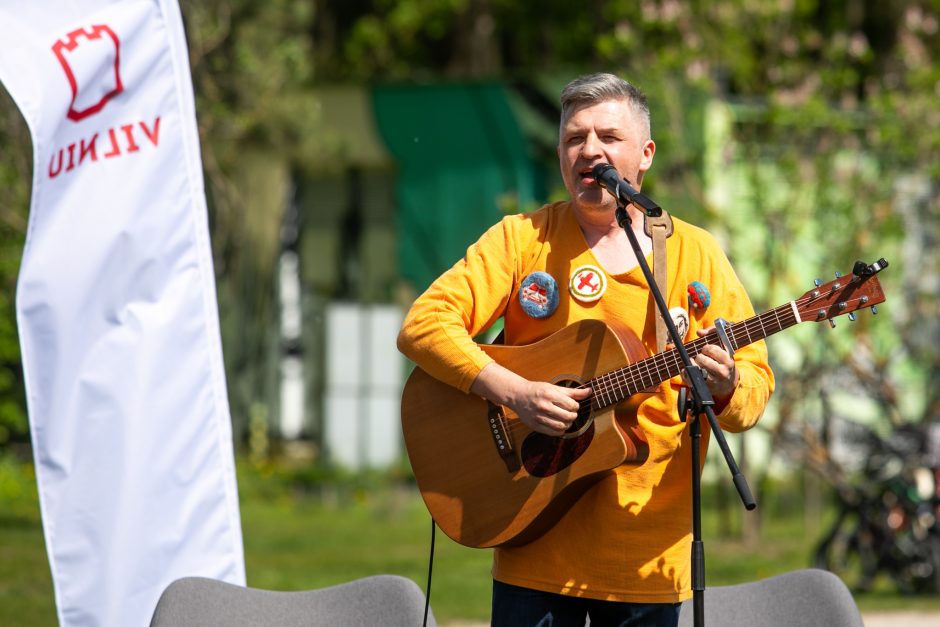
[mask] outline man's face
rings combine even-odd
[[[606,162],[614,166],[623,178],[639,190],[643,174],[651,167],[655,148],[654,142],[648,138],[646,128],[627,100],[612,100],[577,108],[561,128],[558,150],[561,173],[572,202],[579,210],[611,212],[616,208],[616,202],[612,195],[596,184],[591,171],[595,165]]]

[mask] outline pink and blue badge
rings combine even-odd
[[[705,310],[710,304],[710,294],[708,288],[702,283],[698,281],[694,281],[689,284],[687,289],[688,293],[688,298],[690,306],[696,309]]]

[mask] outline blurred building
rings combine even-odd
[[[322,151],[305,171],[292,174],[281,228],[278,271],[280,352],[276,368],[277,392],[271,394],[268,427],[273,438],[310,443],[316,454],[347,468],[385,467],[403,460],[399,406],[402,385],[411,366],[395,349],[397,333],[406,307],[433,279],[463,255],[468,245],[505,214],[538,207],[560,183],[555,157],[558,111],[540,90],[493,83],[421,85],[340,86],[320,88],[316,94]]]

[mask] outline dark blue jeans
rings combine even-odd
[[[662,603],[654,604],[615,602],[581,598],[539,591],[494,581],[493,590],[491,627],[585,627],[586,617],[590,617],[590,627],[675,627],[678,623],[680,603]]]

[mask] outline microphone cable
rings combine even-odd
[[[432,516],[431,521],[431,531],[430,550],[428,564],[428,570],[425,594],[426,598],[425,603],[423,623],[423,627],[427,627],[430,604],[430,597],[432,577],[433,564],[435,548],[436,524]]]

